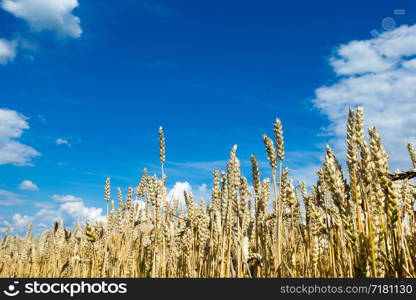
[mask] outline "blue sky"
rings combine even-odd
[[[143,167],[159,173],[157,128],[162,124],[166,134],[168,187],[172,188],[176,182],[188,182],[197,194],[208,194],[213,167],[223,167],[232,146],[237,144],[245,175],[250,176],[248,160],[252,152],[261,161],[267,161],[260,134],[271,133],[271,126],[277,116],[282,120],[285,134],[287,166],[292,169],[294,178],[310,180],[318,165],[326,143],[330,143],[342,155],[342,131],[347,107],[363,105],[371,121],[380,127],[392,146],[404,148],[404,142],[414,137],[412,129],[398,136],[394,133],[415,124],[414,114],[399,122],[402,111],[391,111],[391,96],[401,102],[405,111],[413,108],[411,99],[416,93],[414,89],[415,68],[405,67],[414,63],[416,6],[412,1],[208,1],[124,1],[110,4],[104,1],[88,0],[58,0],[63,6],[55,7],[52,0],[0,0],[0,109],[16,112],[3,118],[5,130],[0,130],[0,228],[23,225],[43,218],[46,223],[55,217],[53,211],[60,211],[62,218],[70,222],[75,218],[67,203],[76,203],[87,215],[99,213],[94,208],[104,208],[103,187],[106,176],[111,177],[113,186],[126,187],[137,184]],[[12,141],[29,147],[41,155],[22,151],[20,163],[8,158],[6,146]],[[26,122],[27,126],[16,125],[20,134],[10,136],[10,119]],[[394,166],[405,167],[407,158],[399,151],[398,159],[392,162]],[[394,9],[405,9],[405,15],[395,15]],[[398,83],[409,84],[406,94]],[[25,179],[34,185],[19,186]],[[376,89],[370,93],[363,83]],[[392,44],[404,46],[392,50]],[[389,80],[400,75],[403,80]]]

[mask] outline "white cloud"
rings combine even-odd
[[[81,36],[82,32],[80,25],[80,19],[72,14],[73,11],[79,4],[77,0],[2,0],[1,7],[18,18],[21,18],[28,22],[32,30],[37,31],[49,30],[57,32],[60,36],[68,36],[73,38],[77,38]]]
[[[192,192],[192,188],[190,184],[187,182],[176,182],[173,188],[168,192],[167,197],[168,202],[170,202],[174,200],[178,200],[179,202],[180,203],[185,204],[185,199],[184,192]]]
[[[13,225],[12,226],[19,231],[24,231],[27,227],[32,221],[32,218],[28,216],[23,216],[17,213],[12,217],[13,223]]]
[[[14,41],[9,41],[4,39],[0,39],[0,65],[3,64],[5,64],[14,60],[16,55],[16,42]]]
[[[69,194],[67,195],[53,195],[52,198],[54,200],[62,203],[58,211],[57,215],[63,219],[71,219],[83,221],[86,220],[99,221],[103,220],[102,212],[102,208],[89,207],[85,206],[82,198],[78,197]],[[47,215],[54,210],[42,209],[38,214],[41,212],[42,215]]]
[[[12,110],[4,109],[0,109],[0,165],[7,164],[12,164],[20,166],[30,165],[30,161],[32,157],[35,157],[41,155],[36,150],[15,140],[21,136],[24,130],[29,129],[29,125],[26,121],[26,117]]]
[[[133,201],[133,204],[137,205],[137,209],[140,210],[144,210],[146,206],[146,202],[144,201],[138,200],[136,196],[136,200]]]
[[[61,205],[59,212],[61,216],[64,220],[69,218],[70,219],[82,221],[88,220],[95,221],[100,221],[104,220],[104,216],[102,216],[102,209],[93,207],[87,207],[84,202],[80,201],[74,202],[67,202]]]
[[[335,138],[333,142],[335,149],[344,154],[345,144],[346,118],[349,107],[363,106],[365,113],[365,126],[375,126],[380,133],[387,151],[391,154],[391,160],[393,167],[408,168],[410,165],[405,143],[416,138],[416,59],[412,57],[416,54],[416,25],[410,26],[405,25],[392,31],[385,32],[375,38],[363,41],[352,41],[339,47],[335,56],[329,60],[337,75],[342,75],[334,84],[318,88],[313,102],[328,118],[331,123],[329,129]]]
[[[56,141],[56,144],[59,145],[65,145],[69,147],[71,147],[71,145],[68,140],[62,138],[58,138]]]
[[[25,180],[21,182],[19,186],[19,189],[24,190],[38,191],[39,190],[38,186],[31,181],[29,180]]]
[[[176,182],[173,188],[169,190],[169,191],[167,195],[167,202],[172,203],[175,199],[180,201],[178,202],[185,206],[185,199],[184,192],[190,192],[193,194],[195,202],[199,203],[200,199],[203,198],[205,199],[205,203],[211,199],[211,193],[206,184],[202,184],[198,186],[195,190],[193,190],[191,185],[187,182]]]
[[[41,209],[39,210],[32,216],[16,214],[9,221],[0,216],[0,232],[4,232],[10,226],[16,233],[23,233],[26,231],[28,223],[32,223],[34,232],[39,233],[39,231],[49,228],[53,225],[54,222],[62,222],[66,226],[73,226],[77,222],[93,221],[92,222],[104,221],[105,217],[101,208],[92,207],[86,206],[86,205],[81,198],[70,195],[60,196],[54,198],[63,199],[63,200],[59,207],[54,208],[44,205],[40,205]]]
[[[40,154],[33,148],[16,141],[9,140],[7,143],[0,144],[0,165],[7,164],[12,164],[16,166],[26,166],[33,165],[29,162],[32,157],[40,156]]]
[[[69,195],[53,195],[51,198],[57,202],[82,202],[82,198],[76,197],[72,195],[68,194]]]
[[[370,72],[382,72],[396,67],[402,62],[403,58],[411,56],[415,54],[415,49],[416,31],[415,26],[407,26],[405,25],[393,31],[388,31],[373,39],[361,41],[352,41],[347,44],[342,45],[338,47],[336,55],[331,58],[330,62],[337,74],[348,75],[353,75],[362,74]]]

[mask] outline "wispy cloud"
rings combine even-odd
[[[21,198],[21,195],[8,191],[4,190],[0,190],[0,206],[12,206],[21,204],[25,201]]]
[[[1,217],[0,215],[0,233],[5,233],[8,229],[12,227],[12,225],[5,217]]]
[[[55,203],[47,202],[35,202],[33,205],[38,208],[42,208],[49,209],[53,208],[57,205]]]
[[[37,114],[37,117],[41,123],[46,124],[47,124],[47,122],[46,118],[39,114],[38,116]]]
[[[55,141],[57,145],[67,145],[65,146],[71,147],[71,145],[67,139],[61,138],[57,138],[59,139],[55,139],[57,140]]]
[[[189,162],[174,162],[170,161],[166,163],[169,165],[176,166],[182,168],[188,168],[197,170],[205,172],[211,172],[216,168],[224,168],[228,162],[224,160],[219,160],[217,161],[209,161]]]
[[[132,178],[125,176],[116,175],[108,173],[98,173],[90,171],[85,172],[86,175],[90,175],[97,176],[104,178],[108,178],[109,177],[113,179],[116,179],[128,182],[132,182],[137,180],[137,178]]]
[[[76,197],[72,195],[68,194],[69,195],[53,195],[51,198],[56,201],[59,202],[78,202],[82,201],[82,198]]]

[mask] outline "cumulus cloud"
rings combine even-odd
[[[187,182],[176,182],[173,188],[171,189],[170,190],[167,195],[168,202],[175,200],[178,200],[180,204],[181,203],[185,204],[185,199],[184,192],[192,192],[192,188],[190,184]]]
[[[105,216],[101,213],[103,212],[102,208],[90,207],[85,204],[82,198],[81,198],[70,195],[61,196],[55,195],[51,198],[61,203],[59,207],[53,208],[41,205],[41,209],[31,216],[16,214],[8,221],[4,217],[0,217],[0,232],[5,232],[9,226],[15,233],[24,233],[29,223],[32,223],[33,229],[37,233],[52,226],[54,222],[62,222],[66,226],[73,226],[77,222],[93,221],[91,222],[105,221]]]
[[[65,145],[69,147],[71,147],[71,145],[68,140],[61,138],[59,138],[55,141],[57,145]]]
[[[210,200],[210,192],[206,184],[203,184],[198,186],[193,190],[191,185],[189,184],[191,183],[184,181],[186,182],[176,182],[174,186],[169,191],[167,195],[167,201],[171,203],[173,200],[177,200],[183,205],[185,205],[185,199],[184,192],[191,192],[193,195],[196,202],[199,203],[200,199],[204,197],[205,201]]]
[[[9,164],[20,166],[30,165],[30,161],[32,158],[41,155],[36,150],[15,140],[21,136],[24,130],[29,129],[29,125],[26,121],[26,117],[12,110],[4,109],[0,109],[0,165]]]
[[[62,203],[57,213],[54,213],[54,210],[44,209],[38,212],[38,215],[47,216],[54,218],[59,218],[65,220],[72,219],[82,221],[88,220],[95,221],[102,221],[104,217],[102,214],[102,208],[88,207],[86,206],[82,198],[68,194],[66,195],[53,195],[52,198],[54,200]]]
[[[366,114],[365,126],[375,126],[380,133],[388,152],[392,154],[391,161],[394,168],[406,168],[410,166],[406,148],[407,141],[415,139],[416,135],[416,60],[416,25],[410,26],[405,25],[394,30],[382,33],[378,37],[362,41],[352,41],[338,47],[334,56],[330,59],[330,63],[338,77],[334,84],[318,88],[315,92],[314,104],[327,116],[330,122],[329,130],[334,136],[333,144],[340,153],[345,147],[345,135],[347,111],[349,107],[363,106]]]
[[[361,41],[352,41],[347,44],[342,45],[338,47],[337,52],[329,61],[337,74],[348,75],[356,75],[371,72],[383,72],[398,66],[402,63],[403,58],[409,57],[415,54],[415,39],[416,37],[415,26],[410,26],[405,25],[392,31],[388,31],[373,39]]]
[[[88,220],[93,221],[103,221],[104,217],[102,214],[102,208],[90,207],[86,206],[83,201],[76,201],[74,202],[67,202],[61,205],[59,211],[60,216],[65,220],[72,219],[75,221],[84,221]]]
[[[29,180],[25,180],[21,182],[19,186],[19,189],[24,190],[38,191],[39,190],[38,186],[31,181]]]
[[[19,231],[23,231],[32,221],[32,220],[33,219],[28,216],[23,216],[17,213],[18,214],[13,215],[12,219],[13,221],[13,227]]]
[[[49,30],[57,32],[59,35],[77,38],[81,36],[82,32],[80,25],[80,20],[77,16],[73,15],[73,11],[79,4],[77,0],[2,0],[1,5],[2,8],[16,17],[23,19],[28,22],[32,30],[37,31]]]
[[[82,198],[76,197],[72,195],[68,194],[69,195],[53,195],[51,198],[57,202],[81,202],[82,200]]]
[[[16,56],[16,42],[14,41],[9,41],[4,39],[0,39],[0,65],[6,64],[14,60]]]

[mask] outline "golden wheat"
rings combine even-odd
[[[229,161],[224,171],[214,169],[211,201],[197,203],[191,192],[185,192],[185,207],[176,199],[167,199],[166,192],[164,166],[166,161],[164,132],[159,128],[161,178],[144,170],[135,195],[146,204],[141,208],[133,199],[133,187],[129,188],[124,203],[122,192],[118,189],[118,208],[111,200],[110,178],[105,183],[106,222],[76,224],[71,232],[58,223],[38,236],[33,236],[31,225],[24,237],[12,236],[10,231],[6,232],[0,245],[0,277],[183,277],[200,278],[223,277],[255,278],[262,277],[416,277],[416,242],[415,209],[416,189],[410,178],[415,176],[414,170],[400,173],[389,173],[388,157],[376,128],[369,128],[369,142],[364,139],[362,108],[349,111],[347,126],[347,179],[332,149],[328,145],[322,167],[317,171],[318,179],[309,194],[305,183],[299,182],[300,198],[287,169],[282,170],[284,155],[283,131],[281,122],[277,119],[273,126],[276,148],[270,138],[264,134],[263,139],[272,172],[272,179],[262,178],[255,155],[251,155],[253,194],[249,188],[248,180],[241,173],[236,145],[231,149]],[[414,147],[410,143],[408,148],[413,168],[416,164]]]

